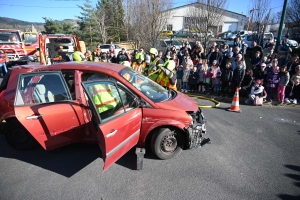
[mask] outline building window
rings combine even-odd
[[[173,29],[173,25],[169,24],[167,26],[167,30],[170,31],[174,30]]]

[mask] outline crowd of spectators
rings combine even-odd
[[[159,50],[158,55],[164,62],[171,59],[176,62],[177,90],[186,93],[191,93],[206,94],[214,96],[232,97],[237,87],[239,89],[241,97],[248,98],[247,102],[253,102],[253,97],[257,96],[261,98],[266,102],[272,102],[277,101],[280,106],[286,103],[292,103],[297,104],[300,99],[300,69],[299,57],[297,54],[293,54],[287,38],[286,37],[275,51],[275,43],[271,37],[263,48],[255,42],[252,43],[250,55],[246,55],[246,50],[247,46],[237,37],[231,47],[226,44],[219,46],[215,42],[207,48],[207,53],[200,42],[196,41],[194,46],[191,46],[188,41],[182,43],[181,49],[177,50],[175,46],[169,46],[165,52]],[[87,60],[116,63],[121,63],[125,61],[133,64],[136,60],[137,53],[143,53],[143,61],[149,66],[150,60],[148,55],[143,48],[135,50],[131,55],[123,48],[117,55],[112,45],[108,52],[102,52],[99,45],[94,52],[88,51],[86,55]],[[249,56],[250,62],[245,62],[245,56]]]

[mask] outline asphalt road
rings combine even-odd
[[[242,113],[235,113],[224,110],[231,105],[222,102],[220,108],[208,109],[203,109],[208,120],[207,129],[212,142],[202,148],[184,151],[176,158],[169,160],[157,160],[149,151],[145,157],[143,170],[135,171],[135,148],[130,151],[108,170],[102,174],[103,161],[100,157],[101,153],[97,145],[75,144],[64,147],[61,151],[47,152],[40,148],[23,152],[12,149],[6,142],[4,136],[0,135],[0,200],[27,199],[33,200],[82,199],[112,200],[119,199],[125,200],[142,199],[166,199],[217,200],[221,199],[236,200],[244,200],[261,199],[265,200],[284,199],[300,199],[300,159],[299,155],[300,149],[300,121],[299,108],[266,106],[260,107],[254,107],[241,105]],[[206,101],[198,100],[200,104],[211,104]]]

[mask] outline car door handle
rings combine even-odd
[[[117,132],[117,130],[114,130],[105,136],[108,138],[115,135]]]
[[[26,120],[29,120],[41,118],[44,116],[42,115],[38,115],[34,116],[28,116],[27,115]]]

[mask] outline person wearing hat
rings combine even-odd
[[[175,64],[174,60],[168,60],[170,61],[166,64],[168,65],[160,66],[159,69],[160,67],[160,71],[156,80],[154,81],[156,82],[162,86],[166,88],[171,88],[169,89],[177,90],[176,85],[176,80],[177,80],[175,68]]]
[[[238,63],[240,60],[243,64],[245,70],[246,68],[245,61],[243,61],[243,57],[242,54],[238,54],[237,56],[236,54],[236,58],[232,63],[232,69],[233,71],[238,67]]]
[[[210,66],[210,67],[212,70],[213,75],[212,78],[212,83],[211,81],[212,85],[213,90],[214,89],[214,85],[215,81],[214,81],[217,75],[217,73],[221,71],[219,66],[218,65],[218,61],[216,60],[214,60]]]
[[[292,52],[291,46],[289,42],[289,38],[285,38],[286,39],[282,40],[282,42],[278,47],[277,52],[278,50],[278,58],[279,56],[278,65],[280,66],[285,65],[287,61],[289,54],[290,53]]]
[[[97,45],[96,50],[93,52],[92,57],[93,55],[93,59],[95,62],[99,62],[101,59],[101,57],[102,53],[103,53],[101,48],[100,45]]]
[[[146,66],[146,64],[144,60],[144,55],[140,52],[136,54],[135,58],[135,62],[133,62],[132,66],[133,70],[141,74],[145,74],[144,73]]]
[[[124,61],[128,61],[131,62],[131,60],[130,55],[126,52],[124,48],[122,48],[121,51],[120,50],[117,56],[118,63],[120,63]]]
[[[257,80],[261,80],[262,85],[263,85],[263,81],[264,81],[266,77],[268,72],[267,73],[266,65],[267,67],[266,63],[263,63],[259,66],[261,67],[256,68],[256,70],[254,72],[254,79]]]
[[[255,84],[251,87],[251,93],[250,91],[249,97],[245,102],[246,104],[261,105],[263,104],[264,90],[264,86],[263,88],[261,80],[257,80],[253,83]]]
[[[233,62],[235,58],[233,56],[233,52],[231,51],[227,53],[224,57],[220,66],[220,68],[221,70],[226,68],[226,64],[229,60],[231,63]]]

